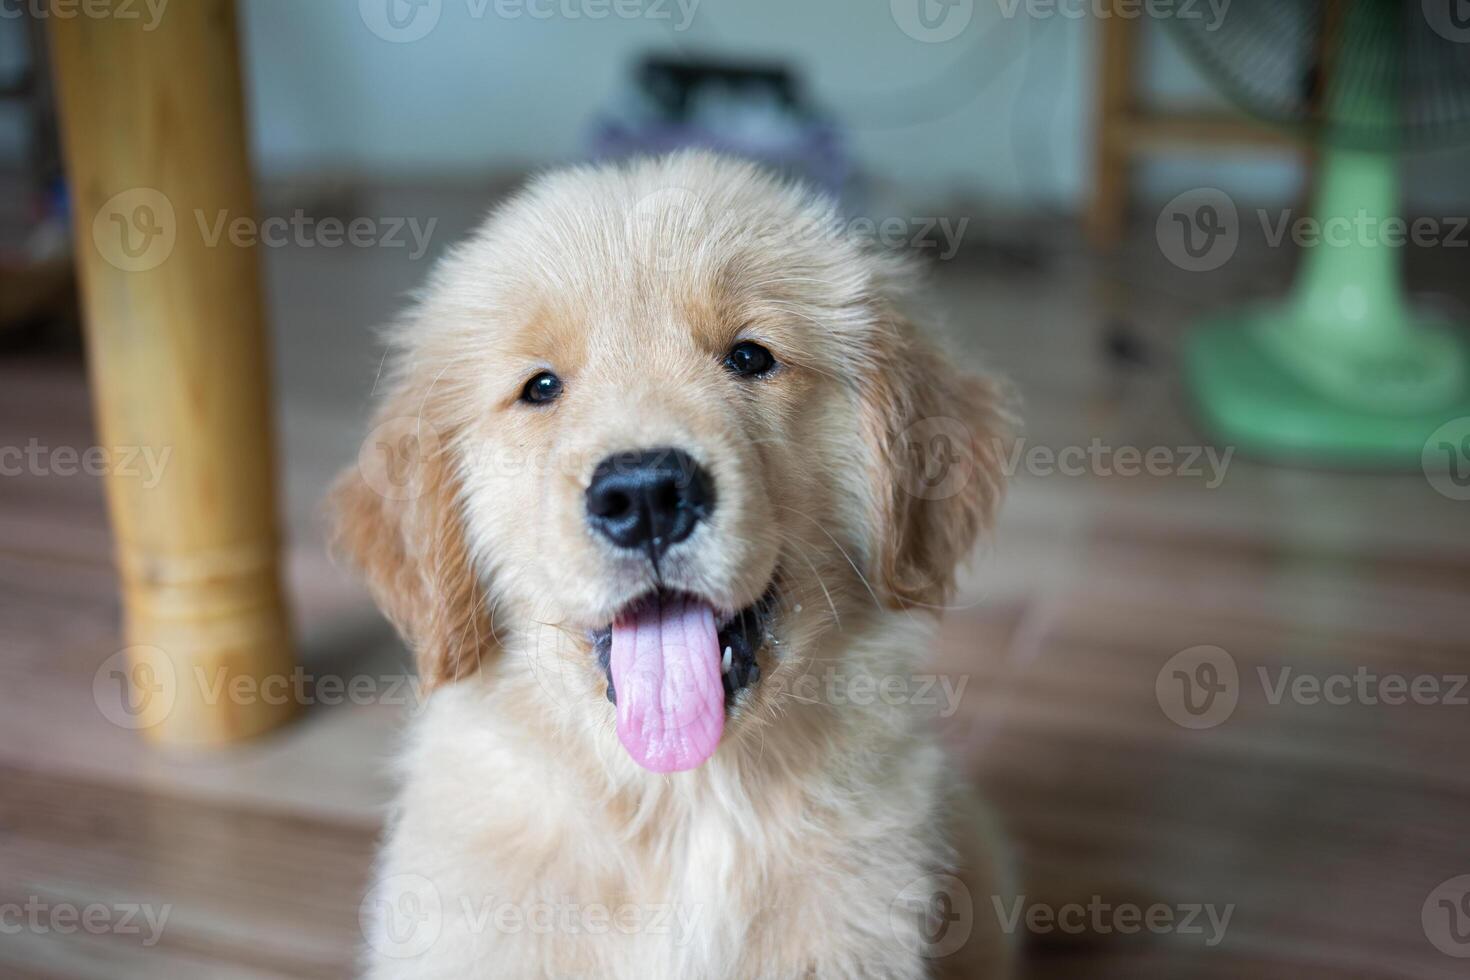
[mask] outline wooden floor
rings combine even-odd
[[[1470,505],[1437,494],[1421,474],[1351,474],[1280,468],[1234,456],[1217,487],[1205,476],[1066,475],[1021,467],[998,532],[976,561],[944,629],[937,669],[968,683],[944,731],[1003,815],[1038,903],[1167,908],[1177,924],[1193,905],[1231,915],[1221,938],[1200,914],[1202,932],[1094,930],[1086,939],[1026,928],[1028,978],[1449,978],[1470,976],[1470,963],[1433,945],[1454,945],[1435,889],[1470,870],[1470,704],[1453,704],[1313,703],[1274,694],[1281,677],[1389,674],[1437,680],[1447,692],[1470,667]],[[389,702],[314,706],[292,730],[215,755],[156,754],[102,716],[92,695],[93,674],[121,646],[103,503],[94,477],[34,473],[0,479],[0,977],[339,977],[349,974],[372,847],[391,789],[385,771],[406,707]],[[1040,264],[1003,254],[964,255],[939,270],[940,303],[962,345],[1015,377],[1026,397],[1027,446],[1170,447],[1200,446],[1172,360],[1185,323],[1219,303],[1272,293],[1286,278],[1281,255],[1241,253],[1228,272],[1201,278],[1170,269],[1143,241],[1108,266],[1091,263],[1064,242],[1042,249]],[[402,653],[355,585],[321,556],[318,500],[331,471],[352,459],[378,362],[370,331],[428,268],[397,250],[268,250],[291,544],[289,575],[306,670],[316,677],[370,677],[385,690],[402,671]],[[73,357],[54,354],[0,357],[0,446],[92,446],[82,369]],[[1198,646],[1220,647],[1239,673],[1234,712],[1214,727],[1189,729],[1170,720],[1172,656]],[[451,192],[366,202],[366,213],[441,217],[433,245],[447,244],[485,201]],[[1149,365],[1122,370],[1099,354],[1102,324],[1120,316],[1142,345]],[[1463,291],[1462,274],[1418,262],[1415,286]],[[82,929],[50,915],[96,904],[102,928]],[[25,907],[42,910],[17,931]],[[978,896],[975,915],[997,914]]]

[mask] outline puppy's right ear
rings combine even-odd
[[[394,410],[409,405],[419,411],[421,401],[397,397],[379,415],[359,454],[358,464],[340,475],[328,498],[333,520],[332,549],[350,560],[363,573],[375,601],[415,652],[420,677],[429,688],[472,674],[495,647],[486,610],[485,595],[472,564],[464,530],[459,482],[451,457],[448,436],[421,415]]]
[[[996,380],[964,373],[922,334],[920,328],[886,302],[878,304],[883,323],[868,354],[868,373],[862,380],[864,426],[874,455],[871,468],[875,478],[873,527],[877,528],[872,581],[879,586],[878,593],[891,607],[941,607],[953,589],[957,570],[982,531],[991,527],[1004,490],[1004,448],[1009,444],[1011,421],[1008,391]]]

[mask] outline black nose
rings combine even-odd
[[[655,562],[673,545],[687,538],[698,523],[712,511],[715,501],[714,487],[707,473],[685,452],[671,448],[620,453],[604,459],[595,470],[586,493],[587,520],[594,529],[618,547],[645,550]]]

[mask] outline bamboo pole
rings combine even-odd
[[[284,722],[296,706],[270,694],[294,666],[278,572],[278,532],[268,370],[258,259],[253,250],[202,233],[198,215],[254,218],[233,0],[189,0],[167,5],[156,22],[51,10],[50,27],[72,201],[91,379],[100,439],[112,454],[106,487],[122,584],[130,690],[119,688],[129,726],[167,744],[218,744],[254,735]],[[129,452],[135,461],[151,450],[159,472],[121,465]],[[107,684],[99,671],[98,706],[111,717],[117,706],[103,703]]]

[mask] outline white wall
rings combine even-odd
[[[374,33],[390,0],[240,0],[257,167],[264,176],[329,173],[376,177],[470,177],[577,157],[588,118],[622,82],[631,63],[644,51],[684,51],[791,60],[801,66],[814,98],[845,123],[865,172],[892,184],[906,200],[930,201],[965,192],[1009,206],[1075,207],[1086,194],[1096,20],[1090,16],[1026,16],[1027,6],[1050,0],[954,0],[969,22],[954,38],[929,44],[906,33],[900,22],[913,26],[913,0],[430,0],[414,26],[435,25],[419,40],[396,44]],[[1146,193],[1164,198],[1193,185],[1218,185],[1248,201],[1290,198],[1298,178],[1290,164],[1247,157],[1162,161],[1144,170]],[[1214,97],[1157,25],[1149,25],[1145,85],[1162,102],[1193,102]],[[1415,165],[1407,182],[1419,200],[1466,207],[1466,155],[1443,154]],[[19,150],[19,119],[0,116],[0,156],[9,159]],[[647,11],[643,17],[591,19],[599,4]],[[0,62],[14,44],[19,21],[0,23]],[[1089,0],[1062,0],[1067,10],[1090,9]],[[536,17],[526,7],[579,14]]]
[[[385,42],[366,26],[357,0],[242,0],[260,167],[267,173],[349,168],[372,174],[464,174],[576,156],[585,123],[641,51],[656,50],[789,58],[801,65],[815,98],[850,126],[854,152],[869,171],[917,192],[958,188],[1011,200],[1065,204],[1076,198],[1083,184],[1087,118],[1086,87],[1091,74],[1090,23],[1078,20],[1005,18],[997,0],[977,0],[971,24],[954,40],[926,44],[903,33],[886,0],[697,0],[688,29],[680,30],[678,0],[667,0],[668,19],[499,18],[492,4],[477,18],[478,0],[442,0],[437,24],[425,37],[408,43]],[[555,0],[584,10],[587,0]],[[362,0],[370,9],[388,0]]]

